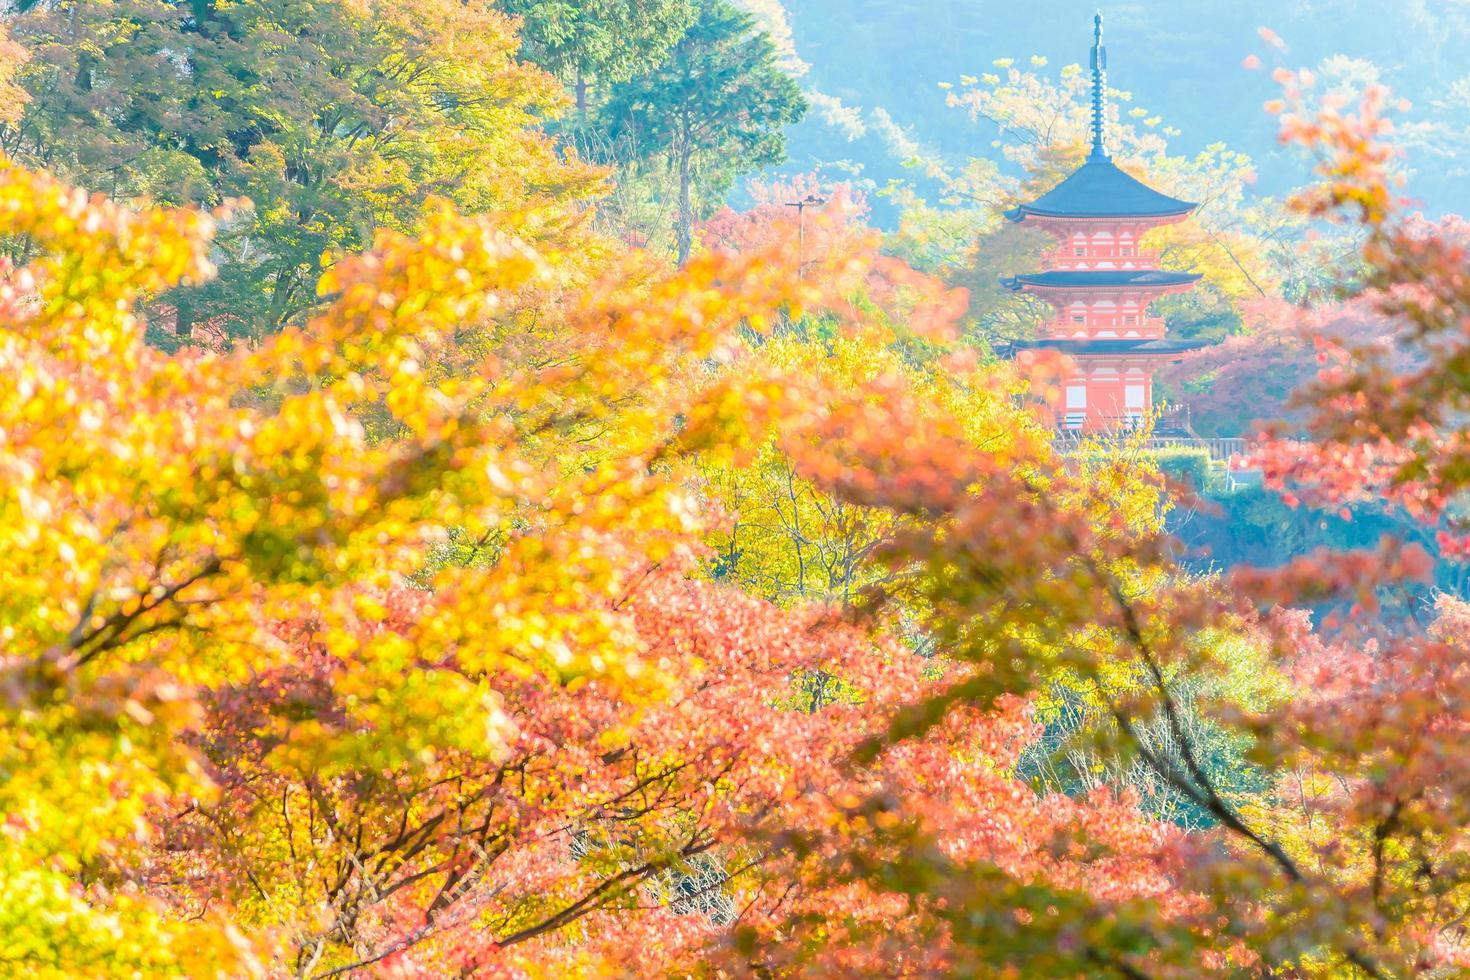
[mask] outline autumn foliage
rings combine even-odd
[[[241,343],[149,344],[177,308],[159,298],[214,282],[242,212],[121,203],[12,161],[0,165],[0,240],[23,243],[0,283],[0,959],[15,976],[337,977],[798,976],[1448,976],[1466,968],[1470,606],[1449,594],[1424,600],[1429,556],[1399,543],[1260,570],[1188,573],[1164,527],[1177,492],[1139,451],[1061,453],[1030,404],[1034,384],[965,339],[972,297],[882,251],[855,193],[806,180],[756,191],[756,206],[702,223],[681,266],[601,238],[578,212],[595,174],[553,153],[522,112],[547,79],[516,63],[499,13],[425,4],[345,4],[332,22],[382,43],[391,26],[458,84],[477,61],[512,93],[506,133],[472,120],[437,132],[521,175],[375,203],[391,213],[359,247],[329,249],[309,300]],[[1378,92],[1356,113],[1287,115],[1284,136],[1321,154],[1321,186],[1296,205],[1313,219],[1353,222],[1363,233],[1361,293],[1309,315],[1261,302],[1262,333],[1221,350],[1289,351],[1306,385],[1259,454],[1268,479],[1308,500],[1389,500],[1457,547],[1466,474],[1465,244],[1452,227],[1404,217],[1393,196]],[[379,165],[419,187],[456,161],[384,148],[332,184],[350,198]],[[1239,357],[1219,364],[1215,384],[1264,404]],[[434,55],[463,19],[498,34]],[[367,27],[362,11],[396,12],[405,23]]]

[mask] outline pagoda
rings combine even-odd
[[[1071,363],[1056,421],[1060,429],[1094,431],[1139,425],[1152,414],[1152,377],[1157,368],[1204,344],[1167,339],[1164,319],[1148,315],[1150,305],[1163,295],[1190,291],[1200,275],[1158,270],[1159,254],[1141,250],[1140,241],[1146,231],[1185,220],[1198,206],[1162,194],[1125,173],[1111,161],[1106,135],[1106,51],[1102,43],[1102,14],[1095,18],[1095,42],[1092,52],[1091,152],[1083,166],[1043,196],[1006,214],[1010,220],[1039,228],[1056,238],[1057,246],[1044,255],[1043,271],[1001,280],[1007,288],[1032,294],[1052,305],[1056,316],[1044,324],[1038,340],[1016,342],[1015,349],[1049,349],[1068,355]]]

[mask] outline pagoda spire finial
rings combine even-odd
[[[1091,132],[1092,138],[1091,159],[1109,159],[1106,137],[1106,83],[1107,53],[1102,41],[1103,31],[1103,18],[1100,9],[1095,16],[1095,41],[1091,54],[1092,86],[1092,105]]]

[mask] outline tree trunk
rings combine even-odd
[[[693,214],[691,202],[691,174],[692,152],[687,134],[679,150],[678,168],[679,186],[679,205],[676,230],[678,253],[678,265],[682,268],[687,262],[692,250],[692,234]]]
[[[77,63],[75,83],[78,89],[83,92],[92,92],[94,85],[94,70],[97,62],[90,54],[82,53],[77,57]]]
[[[207,21],[212,12],[210,0],[190,0],[190,9],[194,24],[194,30],[202,36],[208,36]]]
[[[585,123],[588,105],[588,86],[586,78],[579,69],[575,84],[575,104],[580,122]]]
[[[190,341],[196,318],[194,299],[188,292],[190,287],[184,286],[178,289],[175,297],[176,311],[175,333],[180,344],[186,344]]]

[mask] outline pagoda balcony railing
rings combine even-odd
[[[1250,468],[1250,441],[1244,438],[1198,436],[1192,428],[1189,405],[1161,405],[1156,411],[1152,431],[1138,443],[1142,449],[1153,450],[1180,448],[1205,449],[1213,460],[1226,464],[1233,472]],[[1079,428],[1061,426],[1054,431],[1053,442],[1061,452],[1074,451],[1082,446],[1112,443],[1133,445],[1143,421],[1139,416],[1092,418],[1087,426]]]
[[[1118,322],[1112,325],[1098,325],[1072,322],[1070,315],[1049,321],[1042,327],[1042,336],[1058,339],[1071,339],[1080,331],[1085,331],[1091,336],[1096,336],[1099,331],[1112,331],[1116,338],[1123,338],[1130,331],[1135,331],[1139,336],[1147,338],[1162,338],[1166,331],[1165,319],[1158,317],[1143,317],[1137,323],[1131,324]]]
[[[1041,264],[1044,271],[1086,271],[1120,269],[1157,269],[1162,259],[1161,252],[1153,250],[1138,251],[1132,256],[1077,256],[1071,253],[1069,248],[1065,248],[1049,251],[1043,255]]]

